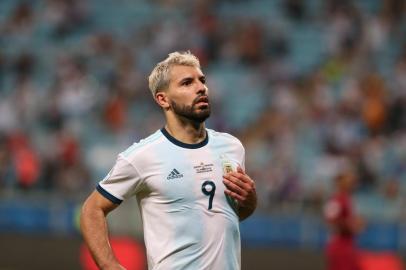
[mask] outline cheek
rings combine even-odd
[[[193,104],[194,98],[191,94],[187,93],[180,93],[180,94],[173,96],[172,99],[174,101],[178,104],[191,105]]]

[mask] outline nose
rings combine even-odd
[[[197,94],[202,95],[207,95],[208,89],[206,85],[199,81],[197,90]]]

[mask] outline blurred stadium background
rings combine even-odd
[[[177,0],[0,0],[0,269],[81,269],[80,248],[82,241],[78,232],[78,211],[84,199],[107,173],[119,152],[163,125],[163,117],[148,91],[146,78],[155,63],[173,50],[190,50],[200,57],[211,91],[213,111],[208,127],[232,133],[241,139],[247,148],[247,171],[257,181],[259,207],[255,215],[241,224],[243,247],[243,269],[324,270],[324,246],[329,233],[322,219],[322,207],[332,190],[332,179],[343,166],[351,165],[358,171],[359,183],[354,198],[358,212],[367,220],[367,228],[358,238],[359,247],[372,253],[372,258],[396,256],[401,259],[406,250],[406,5],[404,0],[203,0],[199,1]],[[129,200],[110,215],[112,236],[127,236],[142,243],[142,231],[135,200]]]

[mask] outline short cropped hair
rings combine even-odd
[[[200,68],[200,63],[197,57],[189,51],[184,52],[176,52],[170,53],[166,59],[158,63],[152,71],[148,78],[149,88],[153,96],[158,92],[167,89],[169,85],[170,81],[170,67],[177,65],[186,66],[190,66]]]

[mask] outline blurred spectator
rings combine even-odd
[[[406,216],[405,207],[405,203],[404,199],[401,195],[400,185],[398,180],[394,179],[388,179],[384,185],[382,192],[382,201],[380,214],[384,215],[386,220],[394,221],[395,222],[399,220],[405,220]]]
[[[23,53],[19,55],[14,64],[15,76],[14,92],[12,97],[14,103],[16,107],[14,108],[19,124],[25,127],[29,127],[38,120],[37,118],[39,110],[40,103],[37,86],[33,80],[34,68],[36,64],[35,58],[32,54],[28,53]]]
[[[300,21],[304,19],[306,14],[306,6],[303,0],[286,0],[284,1],[286,12],[289,18],[294,19],[292,20]]]
[[[387,115],[387,108],[386,104],[385,95],[388,91],[384,87],[384,82],[379,76],[375,75],[369,75],[361,81],[361,91],[364,97],[362,107],[363,119],[366,124],[366,126],[371,134],[372,135],[380,134],[383,130],[385,122]]]
[[[86,21],[87,15],[86,1],[70,0],[46,0],[46,7],[44,16],[47,22],[51,27],[53,32],[52,34],[57,38],[63,37],[71,33],[80,29]]]
[[[40,163],[37,155],[35,151],[31,146],[27,137],[21,132],[17,132],[9,136],[9,151],[11,152],[12,164],[14,172],[18,186],[24,189],[32,188],[37,182],[39,178],[40,172]]]
[[[0,190],[2,190],[6,188],[8,188],[13,184],[9,182],[11,170],[11,158],[9,148],[8,150],[7,139],[6,137],[3,133],[0,137]]]
[[[327,203],[324,209],[324,215],[331,228],[331,233],[332,235],[326,248],[327,264],[327,270],[361,270],[360,265],[360,260],[354,237],[361,231],[364,225],[362,220],[354,211],[351,199],[351,194],[356,184],[356,175],[348,170],[340,173],[334,179],[335,182],[336,192],[333,196]]]
[[[42,176],[44,188],[51,189],[58,191],[65,195],[74,194],[90,188],[89,185],[91,181],[89,169],[87,168],[86,164],[83,160],[81,148],[79,141],[69,130],[62,129],[54,133],[53,141],[48,141],[48,147],[51,147],[51,151],[44,153],[43,175]]]
[[[236,27],[240,30],[235,33],[236,35],[237,49],[240,56],[243,64],[254,65],[259,64],[263,61],[264,57],[264,36],[263,29],[261,24],[257,22],[248,20],[248,21],[240,23],[242,24]]]
[[[125,99],[123,94],[117,91],[113,91],[111,95],[108,99],[105,105],[104,118],[105,122],[111,131],[118,132],[124,129],[124,128],[127,123],[127,103]]]
[[[8,35],[13,36],[13,35],[18,36],[26,34],[27,35],[31,33],[33,27],[33,23],[35,14],[31,5],[28,1],[21,1],[20,3],[16,4],[15,8],[10,15],[8,19],[0,29],[4,34]]]
[[[68,55],[63,55],[58,59],[57,68],[57,75],[53,91],[57,91],[56,101],[62,115],[67,118],[71,118],[80,117],[90,112],[92,106],[96,103],[95,96],[95,86],[90,78],[85,65],[82,59],[73,57]]]

